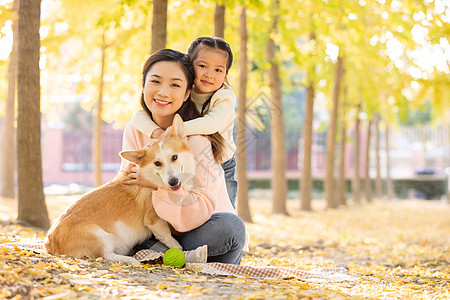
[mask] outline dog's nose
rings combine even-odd
[[[174,187],[178,185],[179,183],[179,179],[175,177],[174,177],[170,179],[168,183],[169,183],[170,186]]]

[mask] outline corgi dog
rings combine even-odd
[[[137,165],[142,178],[149,180],[154,184],[154,188],[122,183],[131,179],[127,176],[131,171],[120,171],[116,178],[86,194],[67,208],[49,230],[45,244],[45,249],[49,254],[70,256],[80,258],[85,256],[95,258],[103,256],[106,260],[119,261],[130,263],[139,263],[134,257],[127,256],[133,247],[154,235],[157,239],[168,247],[182,249],[181,245],[172,236],[168,223],[158,217],[152,204],[152,191],[156,188],[178,190],[182,184],[186,185],[195,172],[195,163],[193,155],[188,146],[181,117],[176,114],[171,132],[165,133],[161,139],[149,144],[143,149],[132,151],[123,151],[119,154],[125,159]]]

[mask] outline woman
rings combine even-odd
[[[193,250],[204,245],[208,246],[208,262],[219,262],[235,264],[240,264],[243,247],[247,247],[244,223],[235,213],[227,194],[224,177],[223,170],[217,162],[220,152],[221,141],[212,138],[216,152],[212,149],[210,140],[203,136],[191,136],[187,141],[196,159],[196,169],[194,186],[190,192],[182,189],[175,192],[162,189],[155,190],[152,194],[152,199],[155,210],[160,217],[170,223],[176,233],[175,237],[182,245],[184,250]],[[192,118],[191,101],[189,97],[195,76],[192,64],[185,54],[171,49],[164,49],[153,54],[146,62],[143,69],[143,92],[141,98],[141,104],[143,108],[160,128],[166,129],[172,125],[175,114],[179,113],[184,120]],[[151,141],[148,137],[128,123],[124,133],[123,150],[141,149]],[[164,251],[168,248],[153,238],[136,247],[137,250],[148,248],[158,251]],[[132,172],[129,184],[147,185],[139,176],[139,172]],[[122,161],[122,169],[127,168],[127,163]]]

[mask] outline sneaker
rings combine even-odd
[[[207,245],[204,245],[199,247],[194,250],[187,251],[183,251],[185,255],[186,259],[186,263],[206,263],[207,261],[207,255],[208,251],[207,249]]]

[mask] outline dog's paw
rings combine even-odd
[[[169,248],[177,248],[181,250],[183,250],[182,247],[177,240],[170,236],[170,238],[160,239],[161,242]]]
[[[127,264],[134,265],[138,264],[139,266],[140,262],[138,260],[132,257],[124,257],[124,258],[119,261],[121,261]]]
[[[104,253],[104,258],[107,260],[113,261],[117,261],[129,264],[140,264],[140,262],[136,259],[130,256],[119,255],[111,252],[107,252],[109,253]]]
[[[170,243],[170,245],[166,245],[170,248],[177,248],[181,250],[183,250],[182,246],[177,242],[178,243]]]

